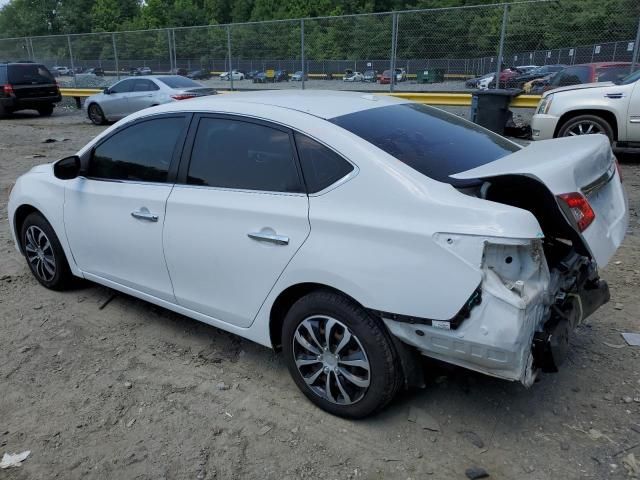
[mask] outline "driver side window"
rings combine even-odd
[[[169,168],[178,139],[180,138],[186,122],[184,116],[175,116],[164,118],[158,118],[137,123],[114,134],[95,148],[90,158],[87,176],[94,179],[111,180],[124,180],[163,183],[167,181]]]

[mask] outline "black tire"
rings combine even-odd
[[[611,143],[614,141],[614,134],[613,129],[609,122],[600,116],[587,114],[574,117],[569,119],[563,123],[558,131],[558,137],[562,137],[585,134],[600,133],[606,135]],[[580,133],[581,126],[584,133]],[[588,131],[590,126],[592,131]]]
[[[96,125],[103,125],[106,123],[106,119],[102,110],[100,106],[96,103],[91,103],[88,107],[87,111],[89,119]]]
[[[49,223],[40,213],[34,212],[27,216],[20,229],[20,238],[22,249],[30,269],[38,281],[47,288],[55,290],[64,290],[70,286],[73,278],[63,249],[55,232]],[[43,252],[41,256],[33,249],[34,239]],[[50,273],[51,261],[45,261],[44,257],[53,258],[53,274]],[[41,231],[45,238],[33,234]],[[40,256],[40,262],[35,258]],[[31,258],[36,259],[31,262]],[[46,269],[44,265],[49,265]]]
[[[43,106],[42,106],[37,109],[38,112],[40,116],[42,116],[47,117],[52,115],[54,110],[54,106],[51,104]]]
[[[392,400],[402,385],[403,377],[400,361],[389,333],[380,319],[374,317],[352,300],[342,295],[326,290],[320,290],[309,294],[297,301],[288,312],[284,320],[282,335],[282,345],[284,357],[293,380],[309,400],[325,411],[338,416],[350,418],[362,418],[380,410]],[[364,357],[368,364],[368,387],[358,388],[346,378],[336,366],[333,371],[320,361],[320,356],[312,360],[322,373],[312,370],[306,378],[317,377],[315,389],[322,390],[328,376],[333,382],[334,402],[327,399],[308,385],[296,363],[296,358],[300,359],[300,343],[293,344],[298,327],[303,328],[303,322],[328,317],[337,321],[333,329],[329,328],[330,335],[329,350],[340,354],[347,352],[341,361],[349,357],[352,346],[358,354],[360,346],[364,353]],[[346,325],[352,340],[341,351],[339,345],[345,334],[343,330],[339,341],[336,337],[336,329],[342,329]],[[316,337],[323,338],[327,330],[318,329]],[[354,399],[344,396],[340,392],[346,390]],[[312,358],[317,354],[302,348]],[[354,368],[342,366],[354,374]],[[310,364],[301,368],[316,368]],[[345,405],[347,399],[354,402]],[[337,403],[341,396],[343,404]],[[347,387],[355,388],[355,393]],[[336,382],[340,383],[340,391]],[[340,356],[335,357],[340,361]]]

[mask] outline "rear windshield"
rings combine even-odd
[[[165,77],[158,77],[157,79],[171,88],[187,88],[202,87],[202,85],[194,81],[184,77],[180,76],[169,76]]]
[[[476,182],[455,180],[448,176],[486,164],[517,151],[519,147],[507,140],[472,123],[437,109],[421,104],[410,103],[369,109],[333,118],[331,122],[353,133],[376,146],[426,176],[438,181],[449,183],[456,186],[464,186]]]
[[[15,64],[8,66],[8,83],[15,85],[17,85],[51,84],[56,82],[45,66],[36,64]]]

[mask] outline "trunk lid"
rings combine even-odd
[[[521,175],[533,178],[541,182],[555,195],[558,202],[563,202],[557,196],[568,193],[579,192],[586,198],[596,217],[584,231],[579,232],[599,266],[605,266],[622,242],[627,229],[629,219],[627,198],[618,175],[615,160],[607,138],[602,135],[586,135],[535,142],[520,150],[490,163],[450,176],[458,180],[488,179],[505,175]],[[568,219],[569,223],[574,226],[572,220]]]
[[[180,90],[180,93],[193,94],[198,96],[202,96],[213,95],[217,93],[215,89],[213,88],[205,87],[201,87],[203,88],[189,88]]]

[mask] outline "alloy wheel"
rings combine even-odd
[[[27,259],[36,275],[42,280],[46,282],[52,281],[56,272],[56,263],[53,248],[51,243],[42,229],[34,225],[30,225],[26,231],[25,238],[25,248]]]
[[[345,324],[329,316],[315,315],[305,319],[298,325],[293,338],[293,351],[295,363],[299,373],[312,391],[321,398],[339,405],[351,405],[362,399],[370,384],[371,368],[367,355],[360,341]]]
[[[600,125],[595,122],[589,121],[582,121],[571,126],[566,132],[564,136],[571,136],[584,135],[591,134],[604,133]]]

